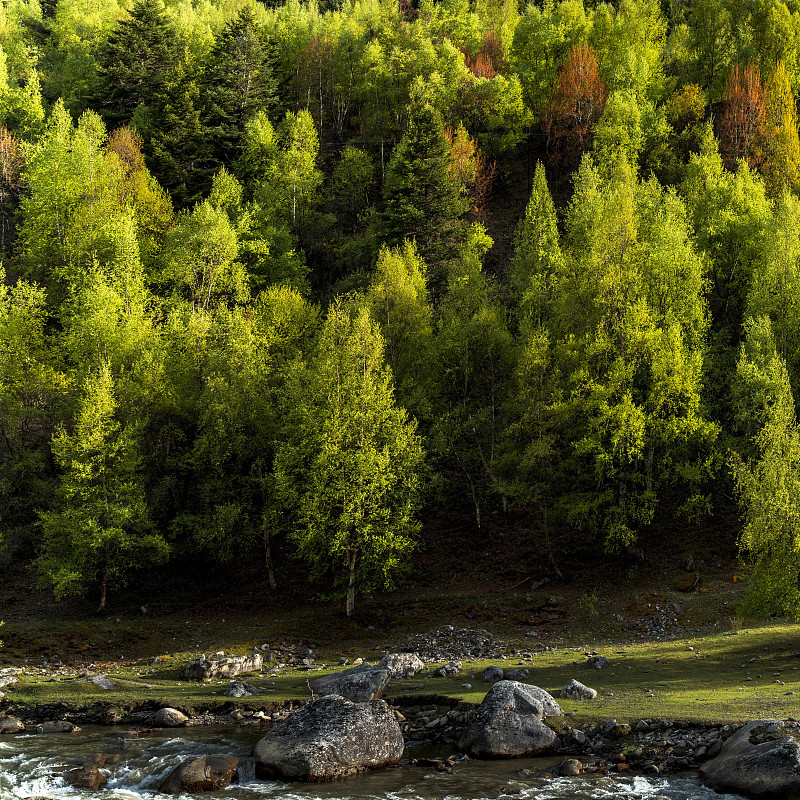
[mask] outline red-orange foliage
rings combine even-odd
[[[489,216],[487,201],[498,170],[496,161],[488,162],[474,141],[461,126],[456,132],[450,126],[443,131],[450,144],[450,173],[452,180],[458,184],[463,193],[471,196],[471,210],[477,220],[485,220]]]
[[[554,160],[576,162],[590,143],[594,128],[603,111],[607,97],[607,88],[599,73],[597,56],[586,42],[573,46],[565,63],[560,71],[554,96],[544,116],[543,124],[548,138],[548,150]]]
[[[463,50],[467,67],[476,77],[485,78],[491,80],[505,67],[505,63],[501,41],[493,29],[485,33],[479,50],[473,58]]]
[[[9,236],[13,229],[11,218],[19,195],[23,187],[22,171],[24,164],[24,153],[17,139],[7,131],[6,127],[0,126],[0,260],[9,246]]]
[[[759,167],[763,160],[763,144],[766,116],[763,88],[757,66],[751,64],[742,69],[738,65],[733,68],[727,80],[726,95],[719,121],[719,135],[721,152],[729,169],[735,169],[738,160],[745,158],[751,167]]]

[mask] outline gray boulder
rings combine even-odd
[[[73,723],[66,721],[46,721],[33,727],[31,732],[39,735],[46,734],[50,734],[73,733],[78,732],[82,729]]]
[[[482,673],[482,682],[496,682],[504,679],[504,672],[502,668],[495,666],[489,666],[484,669]]]
[[[12,688],[16,686],[19,681],[18,675],[7,675],[0,677],[0,688]]]
[[[366,662],[350,669],[328,675],[310,682],[310,687],[314,693],[321,696],[332,695],[337,695],[355,702],[363,702],[380,699],[385,691],[391,679],[391,674],[388,669],[383,669]]]
[[[233,680],[223,694],[228,697],[238,698],[248,696],[260,695],[260,690],[251,684]]]
[[[751,721],[738,730],[726,740],[717,756],[701,766],[700,773],[706,785],[717,791],[735,793],[753,797],[800,797],[800,745],[783,732],[782,723],[776,720]]]
[[[238,759],[230,757],[200,757],[183,762],[170,773],[159,787],[159,791],[166,794],[177,794],[220,790],[228,787],[237,775]]]
[[[460,674],[462,667],[462,661],[450,661],[434,670],[434,677],[450,677]]]
[[[93,790],[100,790],[107,782],[107,777],[96,764],[87,764],[70,769],[64,773],[64,778],[72,787]]]
[[[520,681],[526,680],[530,673],[528,669],[523,668],[523,669],[506,670],[503,677],[507,680]]]
[[[0,716],[0,734],[13,734],[21,732],[25,730],[24,724],[17,717],[2,715],[4,716]]]
[[[363,770],[392,765],[400,761],[404,747],[403,736],[395,715],[389,706],[382,700],[356,703],[339,696],[327,696],[312,702],[280,721],[257,743],[253,754],[256,761],[256,773],[259,777],[311,781],[329,781]]]
[[[179,678],[183,680],[202,681],[208,681],[223,678],[231,678],[244,673],[260,671],[263,665],[263,655],[259,653],[254,653],[246,656],[213,658],[209,659],[202,657],[185,665],[179,673]]]
[[[573,678],[564,686],[559,695],[562,699],[581,700],[589,700],[594,699],[597,695],[597,690],[588,687]]]
[[[110,691],[119,689],[119,686],[111,679],[102,674],[93,676],[84,682],[90,683],[100,689]]]
[[[378,668],[385,669],[389,671],[391,678],[411,678],[417,673],[424,669],[424,664],[418,656],[414,653],[403,653],[399,654],[388,654],[383,657],[378,664]]]
[[[606,657],[602,656],[595,656],[588,659],[587,661],[587,665],[595,669],[602,669],[608,666],[608,661]]]
[[[170,707],[165,707],[156,711],[152,717],[152,724],[156,727],[163,727],[167,728],[174,727],[178,727],[186,724],[188,717],[178,710]]]
[[[542,689],[516,682],[503,680],[496,683],[490,690],[464,730],[458,742],[458,748],[477,758],[525,757],[543,753],[553,748],[557,741],[557,735],[542,722],[546,716],[561,714],[560,708],[554,699]]]

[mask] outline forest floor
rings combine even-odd
[[[178,680],[178,667],[202,654],[240,655],[264,646],[314,650],[313,666],[292,665],[251,679],[264,694],[235,702],[239,707],[256,707],[267,701],[309,697],[308,680],[339,668],[340,658],[376,660],[382,652],[396,652],[406,638],[448,627],[487,630],[495,638],[492,656],[463,661],[462,674],[454,679],[432,678],[434,663],[412,680],[392,682],[389,694],[439,693],[478,703],[489,686],[481,682],[480,671],[489,664],[530,670],[527,681],[555,693],[572,677],[599,690],[593,703],[563,703],[565,710],[576,710],[577,721],[669,719],[692,722],[731,722],[762,717],[800,717],[800,626],[784,622],[743,619],[736,613],[746,584],[736,553],[734,515],[706,525],[655,524],[637,553],[624,559],[601,556],[597,546],[580,535],[562,535],[553,544],[562,579],[550,568],[543,542],[529,534],[525,518],[493,514],[479,531],[467,512],[428,520],[407,582],[397,590],[360,603],[355,620],[345,619],[340,602],[321,599],[328,586],[307,584],[300,566],[277,547],[279,589],[271,593],[259,560],[206,572],[199,583],[200,564],[152,576],[111,597],[108,612],[100,617],[85,600],[55,603],[27,568],[10,568],[0,591],[5,645],[0,652],[1,664],[27,667],[18,687],[5,693],[13,703],[129,704],[149,698],[195,711],[225,701],[223,683],[189,684]],[[73,681],[85,669],[116,679],[120,689],[109,691]],[[605,670],[590,669],[586,656],[596,651],[610,660]]]

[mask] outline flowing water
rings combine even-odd
[[[457,763],[452,775],[410,765],[357,775],[343,781],[313,785],[255,780],[251,766],[240,773],[240,783],[221,791],[181,797],[208,800],[495,800],[502,797],[543,800],[619,798],[625,800],[739,800],[732,795],[719,795],[701,786],[694,774],[663,778],[582,776],[575,778],[519,778],[514,772],[523,767],[545,771],[558,761],[549,759]],[[143,750],[123,755],[123,759],[104,770],[110,779],[106,787],[96,792],[68,787],[58,769],[84,761],[98,753],[119,752],[121,740],[106,728],[87,728],[73,735],[13,736],[0,739],[0,800],[36,797],[95,800],[154,800],[167,797],[156,792],[160,783],[181,760],[202,755],[230,755],[246,758],[261,734],[253,730],[196,728],[178,732],[163,730],[142,737],[135,742]]]

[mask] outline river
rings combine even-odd
[[[452,775],[420,767],[404,766],[363,774],[336,783],[310,785],[258,780],[244,773],[240,784],[221,791],[182,796],[184,800],[202,798],[206,800],[450,800],[496,800],[502,797],[544,800],[618,798],[631,800],[738,800],[737,796],[716,794],[701,785],[694,774],[654,778],[588,775],[575,778],[519,778],[515,771],[523,767],[547,771],[558,758],[484,762],[472,761],[457,764]],[[97,792],[69,787],[57,771],[99,753],[120,752],[121,739],[108,727],[87,727],[74,735],[8,736],[0,739],[0,800],[16,800],[29,797],[72,798],[91,800],[150,800],[167,797],[157,792],[159,784],[181,760],[200,755],[230,755],[246,758],[261,734],[254,730],[226,728],[193,728],[176,731],[160,730],[135,740],[142,752],[133,751],[108,768],[109,783]]]

